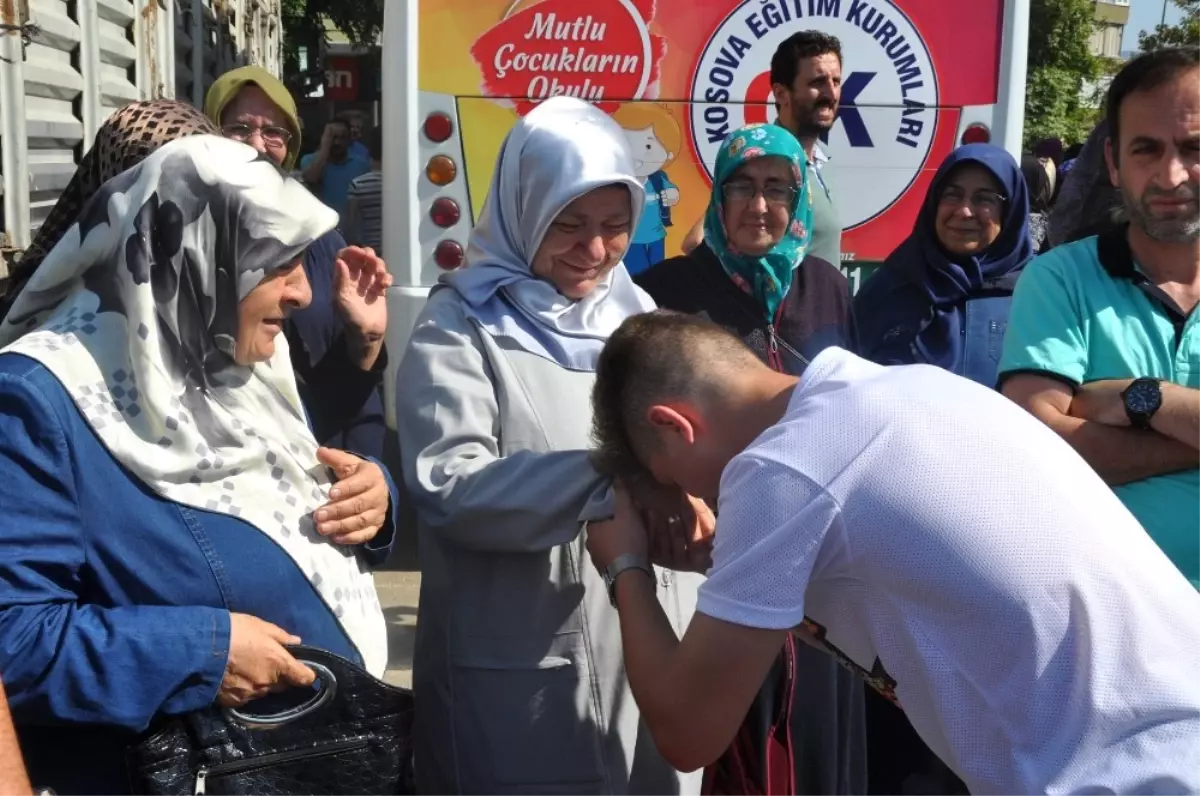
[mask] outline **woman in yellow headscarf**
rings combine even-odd
[[[392,280],[383,261],[372,250],[349,246],[336,229],[319,238],[306,252],[303,263],[314,295],[311,305],[289,317],[285,329],[300,390],[318,440],[326,445],[382,460],[387,433],[379,384],[388,359],[382,343],[388,318],[383,293]],[[211,87],[205,100],[205,114],[219,126],[223,135],[244,142],[289,172],[295,167],[301,146],[301,128],[294,99],[281,81],[259,66],[244,66],[222,75]],[[367,296],[358,295],[359,275],[366,272]]]
[[[260,66],[244,66],[224,74],[211,86],[206,96],[204,108],[205,115],[223,128],[237,126],[234,120],[227,125],[223,123],[223,115],[236,98],[245,97],[242,91],[248,87],[255,87],[279,113],[270,126],[288,132],[287,136],[283,138],[281,151],[285,153],[280,159],[269,144],[267,154],[286,170],[291,172],[299,158],[302,131],[296,104],[290,93],[281,81]],[[274,132],[264,127],[261,134],[265,137]],[[272,140],[279,140],[279,135],[272,135]]]

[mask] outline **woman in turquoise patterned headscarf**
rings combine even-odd
[[[714,173],[714,187],[705,218],[705,241],[735,284],[755,297],[771,321],[790,288],[796,269],[804,259],[811,233],[812,210],[806,158],[799,142],[789,131],[777,125],[758,124],[740,128],[728,136],[718,153]]]

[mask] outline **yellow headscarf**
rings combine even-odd
[[[232,70],[222,75],[211,87],[206,96],[204,112],[216,125],[221,125],[221,115],[225,108],[237,95],[246,84],[257,85],[283,113],[292,134],[288,147],[288,152],[282,167],[287,170],[294,168],[299,154],[301,142],[301,132],[297,107],[291,94],[280,80],[261,67],[251,65]]]

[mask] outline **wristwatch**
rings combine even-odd
[[[643,556],[632,553],[627,553],[619,556],[610,563],[603,573],[603,577],[607,588],[612,607],[617,608],[616,587],[616,580],[619,575],[630,569],[638,569],[646,573],[651,579],[655,579],[654,572],[648,560]]]
[[[1149,429],[1151,419],[1161,406],[1162,402],[1161,381],[1153,378],[1136,378],[1121,394],[1125,411],[1132,426],[1141,429]]]

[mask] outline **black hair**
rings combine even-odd
[[[799,70],[800,60],[830,54],[836,55],[840,64],[842,60],[842,53],[840,39],[817,30],[804,30],[791,35],[780,44],[771,58],[770,75],[772,85],[782,84],[792,89]]]
[[[365,137],[365,143],[370,158],[377,161],[382,161],[383,150],[382,131],[382,127],[375,127],[368,131]]]
[[[344,126],[348,131],[352,129],[351,121],[347,116],[339,115],[331,119],[329,123],[338,124]]]
[[[1111,142],[1114,162],[1119,158],[1119,138],[1120,106],[1126,97],[1134,93],[1152,91],[1169,82],[1183,73],[1200,68],[1200,50],[1188,47],[1174,47],[1152,51],[1139,56],[1126,64],[1113,79],[1107,93],[1107,113],[1108,135]]]

